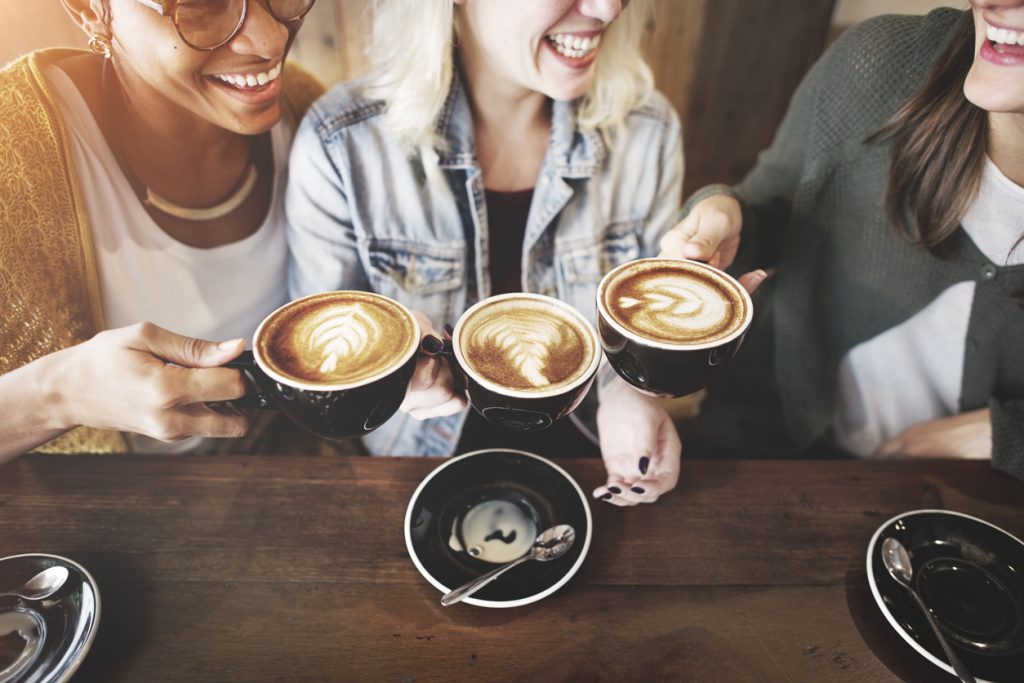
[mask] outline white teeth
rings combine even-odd
[[[597,48],[601,40],[601,34],[597,34],[587,37],[581,37],[577,35],[569,34],[549,34],[546,38],[561,55],[576,59],[580,59]]]
[[[277,79],[281,72],[282,66],[280,63],[266,71],[252,74],[216,74],[215,77],[223,82],[235,87],[244,88],[251,88],[265,85]]]
[[[995,43],[1010,45],[1020,45],[1024,46],[1024,30],[1020,31],[1003,28],[999,28],[989,25],[986,30],[986,37],[991,41]]]

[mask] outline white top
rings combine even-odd
[[[94,243],[102,305],[107,328],[116,328],[147,320],[176,333],[216,341],[241,337],[251,344],[252,335],[263,318],[286,300],[287,247],[285,239],[283,201],[291,131],[281,122],[270,131],[275,172],[271,205],[265,222],[252,234],[236,242],[212,248],[196,248],[177,241],[162,230],[148,214],[118,164],[88,106],[67,74],[55,65],[44,70],[68,128],[73,157]],[[202,440],[194,438],[171,444],[132,435],[131,448],[148,452],[182,452],[195,449]]]
[[[848,451],[864,456],[872,454],[881,444],[915,424],[959,413],[966,337],[975,289],[975,281],[965,281],[948,288],[911,318],[850,350],[839,369],[839,402],[831,430],[836,444]],[[999,267],[1024,263],[1024,243],[1014,251],[1013,246],[1024,232],[1024,189],[1006,177],[990,159],[986,158],[978,195],[961,221],[962,227],[984,255]]]

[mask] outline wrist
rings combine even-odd
[[[73,359],[75,347],[69,347],[40,358],[37,362],[37,376],[32,383],[39,389],[31,398],[38,401],[39,414],[44,416],[45,428],[65,431],[81,424],[74,412],[75,401],[73,391],[69,390],[74,366]]]

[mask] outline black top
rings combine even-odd
[[[492,295],[522,291],[521,257],[526,226],[533,193],[532,189],[512,192],[485,191],[485,197],[489,230],[489,267]],[[486,448],[507,448],[523,450],[550,458],[587,456],[600,457],[599,447],[580,432],[569,418],[563,418],[544,430],[533,432],[522,432],[509,429],[491,423],[474,410],[469,411],[455,453],[458,454]]]

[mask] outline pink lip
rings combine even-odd
[[[244,89],[232,86],[214,77],[208,77],[209,81],[221,91],[250,106],[256,107],[268,105],[278,100],[281,94],[281,76],[262,86]]]
[[[984,60],[999,66],[1024,66],[1024,46],[1011,46],[1001,45],[1003,52],[997,51],[993,45],[992,41],[985,39],[982,43],[980,51],[980,57]]]

